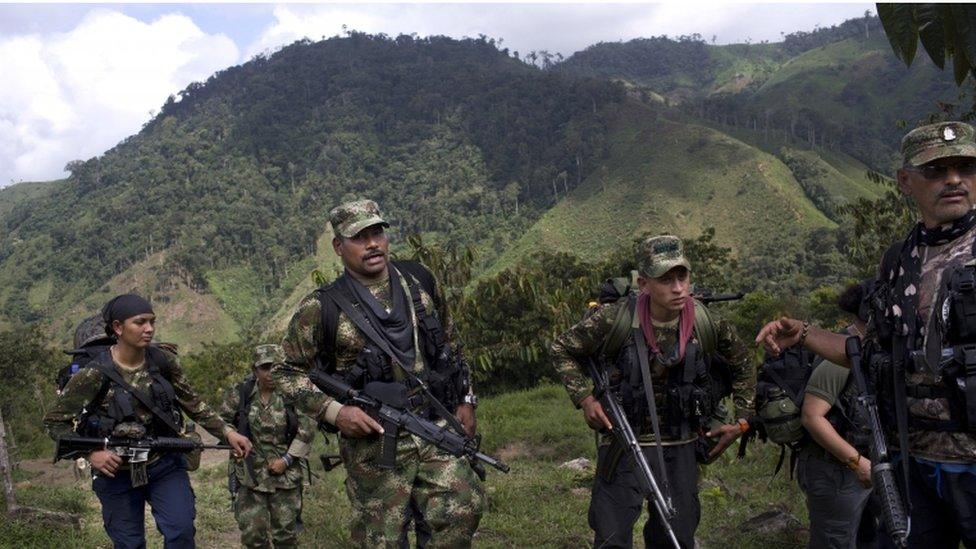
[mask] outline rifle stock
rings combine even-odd
[[[621,406],[610,392],[606,372],[600,370],[591,358],[588,362],[589,373],[595,384],[594,395],[600,402],[614,427],[611,432],[634,461],[636,471],[643,495],[648,501],[652,502],[660,515],[667,531],[668,536],[674,547],[680,549],[680,545],[672,528],[670,522],[675,517],[675,510],[670,499],[665,497],[632,429]]]
[[[430,421],[408,410],[405,402],[405,388],[402,384],[374,382],[370,383],[361,391],[334,377],[317,369],[309,373],[310,380],[324,392],[346,405],[354,405],[361,408],[377,420],[383,427],[385,432],[381,440],[381,453],[375,464],[382,468],[392,468],[395,463],[397,434],[401,428],[415,435],[456,457],[466,457],[471,463],[472,467],[482,480],[486,477],[483,463],[507,474],[511,468],[500,460],[479,451],[480,442],[479,438],[471,438]]]
[[[851,371],[861,395],[858,400],[865,409],[871,431],[871,445],[872,483],[881,503],[884,522],[892,541],[899,547],[907,547],[908,537],[910,530],[910,519],[906,512],[905,506],[895,481],[894,468],[891,463],[877,409],[875,396],[869,392],[861,361],[861,344],[859,336],[852,336],[846,340],[846,353],[851,365]]]

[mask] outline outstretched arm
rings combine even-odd
[[[793,346],[801,342],[805,348],[831,362],[846,367],[850,367],[845,352],[845,344],[847,336],[835,333],[807,324],[802,321],[786,317],[766,323],[756,337],[755,343],[764,345],[767,351],[776,356],[780,354],[782,350]],[[806,337],[802,335],[806,329]]]

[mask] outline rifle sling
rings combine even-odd
[[[633,336],[635,340],[640,370],[646,399],[649,410],[649,414],[655,438],[656,457],[659,463],[665,492],[670,496],[670,487],[663,452],[663,447],[655,398],[653,392],[652,380],[649,365],[648,348],[642,331],[639,326],[633,329]]]
[[[155,416],[174,432],[175,436],[180,436],[182,430],[175,423],[171,417],[169,417],[159,409],[151,399],[142,392],[133,387],[122,378],[114,367],[105,364],[99,361],[94,361],[93,364],[101,373],[137,399]]]
[[[463,436],[467,436],[463,427],[454,415],[437,399],[431,393],[427,385],[414,374],[400,363],[384,338],[380,335],[369,321],[349,299],[344,295],[342,290],[334,285],[324,291],[349,318],[351,322],[391,360],[408,378],[418,386],[437,414],[447,421],[450,426]],[[421,349],[415,349],[419,353]]]

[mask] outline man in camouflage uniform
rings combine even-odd
[[[384,229],[389,226],[372,200],[360,200],[338,206],[330,212],[334,250],[342,259],[346,273],[331,285],[304,298],[289,325],[283,343],[287,363],[272,370],[279,389],[302,412],[336,426],[341,433],[340,450],[348,474],[345,488],[353,507],[352,539],[357,545],[395,547],[412,498],[432,530],[428,547],[469,547],[484,508],[484,493],[468,461],[449,455],[405,431],[399,432],[395,470],[380,469],[373,461],[379,456],[381,427],[359,407],[343,405],[311,384],[307,373],[316,367],[359,388],[369,381],[406,383],[416,410],[441,422],[445,421],[419,389],[413,377],[432,379],[435,371],[443,381],[436,386],[457,394],[453,401],[444,403],[469,436],[474,436],[476,399],[470,389],[469,371],[452,358],[448,366],[438,351],[453,343],[454,327],[448,309],[430,272],[415,262],[391,262],[388,257],[389,241]],[[366,315],[396,360],[362,332],[345,312],[339,311],[323,291],[338,291]],[[432,336],[438,325],[442,335],[440,344]],[[331,324],[334,335],[325,333]],[[332,320],[323,325],[323,316]],[[437,326],[427,327],[431,319]]]
[[[552,361],[574,405],[584,410],[584,417],[590,427],[601,430],[614,428],[593,392],[594,387],[583,362],[598,359],[598,367],[610,369],[610,387],[619,397],[661,486],[669,485],[676,513],[671,525],[682,548],[694,547],[694,534],[701,516],[697,484],[698,462],[714,459],[749,427],[744,418],[752,416],[755,375],[748,351],[729,324],[694,303],[690,293],[691,265],[683,254],[681,241],[673,235],[650,237],[637,246],[639,296],[627,296],[594,310],[593,314],[557,337],[552,346]],[[632,547],[632,529],[644,503],[632,460],[625,455],[605,430],[599,438],[597,470],[590,502],[589,523],[595,533],[594,547]],[[730,371],[735,415],[740,422],[729,425],[716,423],[709,433],[701,433],[702,422],[709,423],[710,418],[690,417],[675,394],[686,387],[679,384],[687,367],[695,371],[695,386],[712,393],[704,360],[708,353],[711,359],[722,359]],[[663,482],[654,446],[654,438],[636,345],[646,345],[650,358],[648,367],[661,429],[666,478]],[[649,504],[650,517],[643,530],[646,547],[667,547],[671,544],[655,507]],[[609,357],[602,351],[622,314],[629,328],[636,318],[642,337],[631,329],[623,345]],[[706,350],[700,342],[706,321],[714,336],[714,348]],[[714,447],[710,448],[702,435],[713,438]]]
[[[907,447],[908,459],[898,464],[909,469],[907,492],[911,505],[910,547],[957,547],[961,542],[968,547],[976,547],[976,395],[971,389],[976,387],[973,365],[960,368],[960,360],[943,362],[943,349],[953,354],[969,341],[956,340],[954,334],[968,327],[968,321],[957,322],[953,318],[959,311],[954,301],[962,295],[948,284],[973,261],[976,236],[976,142],[972,126],[959,122],[942,122],[913,129],[901,140],[903,163],[897,174],[898,188],[916,203],[921,219],[904,241],[895,243],[885,254],[878,270],[867,347],[878,355],[876,388],[888,428],[898,431],[898,441],[891,448]],[[790,317],[768,323],[755,338],[774,353],[798,343],[837,364],[848,365],[845,349],[846,338]],[[905,495],[904,473],[896,477]],[[851,454],[847,460],[855,464],[859,456]]]
[[[298,415],[287,407],[283,398],[275,389],[271,374],[272,365],[284,363],[284,353],[280,345],[260,345],[255,348],[255,360],[252,367],[254,375],[229,391],[221,407],[220,414],[223,420],[249,436],[253,444],[253,452],[247,463],[233,459],[229,464],[238,488],[234,504],[235,513],[241,533],[241,545],[247,548],[279,548],[296,547],[302,507],[302,491],[305,468],[315,433],[315,424],[307,415]]]
[[[134,294],[124,294],[110,300],[102,310],[106,333],[114,336],[115,342],[69,380],[55,405],[44,417],[44,427],[52,438],[75,434],[99,438],[111,436],[136,439],[145,436],[179,436],[182,411],[217,438],[228,440],[237,456],[246,456],[251,450],[250,442],[222,420],[198,395],[189,384],[176,356],[168,350],[151,345],[154,333],[155,315],[148,301]],[[93,473],[92,486],[102,505],[104,527],[117,549],[145,547],[144,512],[147,501],[168,549],[194,547],[194,498],[187,473],[187,458],[180,453],[152,452],[145,464],[130,464],[110,450],[99,450],[88,455]],[[159,412],[153,412],[133,391],[142,395]]]

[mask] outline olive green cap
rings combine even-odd
[[[382,217],[377,202],[370,200],[358,200],[339,205],[330,212],[330,222],[335,234],[348,238],[353,237],[362,230],[373,225],[382,224],[385,228],[390,226]]]
[[[649,237],[637,245],[637,263],[640,273],[644,276],[652,278],[660,277],[675,267],[682,266],[691,271],[691,266],[683,252],[683,244],[678,237],[671,235],[658,235],[660,236]]]
[[[932,124],[919,127],[911,131],[902,139],[901,148],[904,166],[920,166],[937,159],[948,157],[976,157],[976,142],[974,128],[966,123],[952,121]]]
[[[253,365],[256,368],[265,364],[281,364],[285,362],[285,354],[282,346],[273,344],[263,344],[255,347],[255,359]]]

